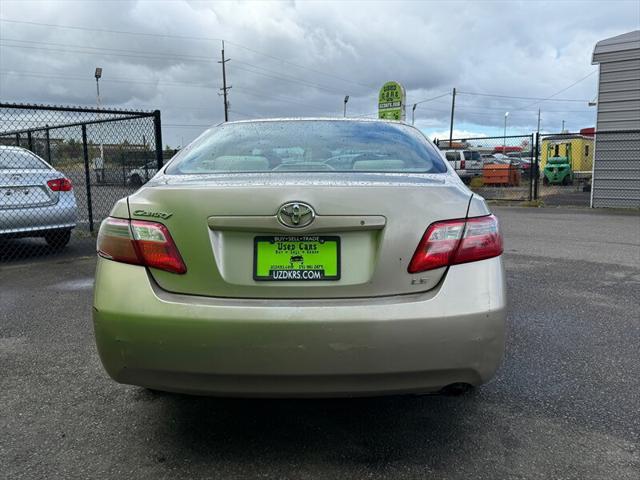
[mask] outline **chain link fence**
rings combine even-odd
[[[527,135],[492,137],[466,138],[447,140],[436,140],[436,144],[463,181],[475,192],[487,199],[494,200],[521,201],[532,200],[535,194],[536,166],[536,152],[535,135]]]
[[[130,194],[154,175],[163,164],[160,111],[133,111],[0,103],[0,262],[57,253],[68,244],[69,248],[95,242],[93,235],[100,223],[109,213],[115,201]]]

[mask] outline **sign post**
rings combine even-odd
[[[385,119],[405,121],[406,117],[406,92],[403,86],[397,82],[391,81],[384,84],[380,90],[379,95],[379,101],[378,106],[380,119]]]

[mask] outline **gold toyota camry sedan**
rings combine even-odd
[[[106,371],[116,381],[159,390],[220,396],[297,397],[350,396],[437,392],[448,388],[479,385],[491,379],[503,356],[506,300],[502,239],[497,221],[481,198],[466,188],[435,146],[419,130],[399,122],[344,119],[275,119],[224,123],[206,131],[155,174],[154,178],[131,196],[118,201],[100,227],[93,316],[98,351]]]

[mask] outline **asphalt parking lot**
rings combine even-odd
[[[0,266],[0,477],[15,479],[52,478],[296,478],[571,479],[639,479],[640,471],[640,217],[637,213],[595,212],[584,209],[534,209],[495,207],[505,233],[506,263],[510,298],[507,351],[503,365],[492,382],[467,395],[328,400],[234,400],[151,393],[143,389],[113,383],[101,368],[93,341],[91,318],[92,279],[95,261],[88,248],[71,247],[71,252],[59,257],[29,259]]]

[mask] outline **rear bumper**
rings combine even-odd
[[[93,316],[98,351],[105,369],[116,381],[176,392],[237,396],[348,396],[431,392],[453,383],[461,382],[479,385],[492,377],[503,356],[506,299],[502,258],[498,258],[451,267],[438,287],[424,294],[363,299],[319,300],[261,300],[220,299],[171,294],[155,287],[144,268],[98,259]]]
[[[16,208],[0,209],[0,236],[36,236],[50,230],[69,229],[74,228],[76,224],[77,208],[74,196],[66,196],[53,205],[25,208]]]

